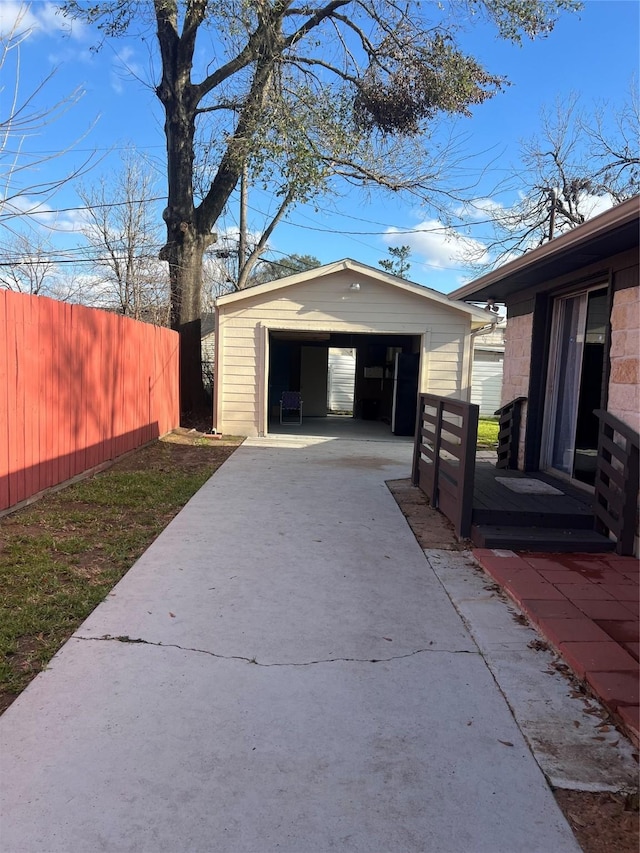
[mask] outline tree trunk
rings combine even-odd
[[[171,328],[180,334],[180,405],[182,418],[202,411],[207,403],[203,387],[201,361],[201,298],[203,254],[211,239],[210,235],[199,235],[189,229],[180,235],[181,239],[171,241],[165,248],[165,256],[169,263],[171,291]]]

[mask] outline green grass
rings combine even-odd
[[[480,418],[478,426],[478,436],[477,445],[483,447],[492,447],[496,445],[498,440],[498,434],[499,426],[497,418]]]
[[[158,442],[140,452],[140,463],[135,470],[120,470],[132,466],[132,459],[83,481],[46,496],[30,506],[3,518],[0,524],[0,713],[9,704],[93,610],[187,501],[235,448],[188,445],[188,465],[183,445],[168,445]]]

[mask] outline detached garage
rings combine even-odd
[[[300,392],[303,420],[328,417],[331,408],[330,353],[350,351],[354,356],[352,417],[383,422],[397,435],[413,435],[418,391],[469,400],[472,344],[471,331],[487,325],[492,317],[486,312],[363,264],[347,259],[224,296],[217,299],[215,347],[214,428],[225,433],[253,436],[264,435],[280,422],[280,402],[284,392]]]

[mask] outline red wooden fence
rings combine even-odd
[[[0,291],[0,510],[14,505],[31,496],[137,447],[173,429],[179,422],[178,372],[179,364],[178,336],[175,332],[100,310],[55,301],[48,298]]]

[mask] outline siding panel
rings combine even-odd
[[[226,431],[238,430],[242,423],[249,434],[255,434],[263,426],[257,422],[263,375],[260,327],[293,331],[315,331],[357,333],[420,335],[430,330],[430,352],[428,364],[423,366],[423,390],[448,396],[460,395],[466,384],[462,377],[465,353],[464,342],[470,328],[469,316],[454,306],[450,307],[359,274],[360,292],[354,293],[348,289],[354,278],[354,271],[346,270],[309,281],[218,306],[220,335],[218,355],[220,360],[217,428]],[[253,411],[254,421],[247,419]]]

